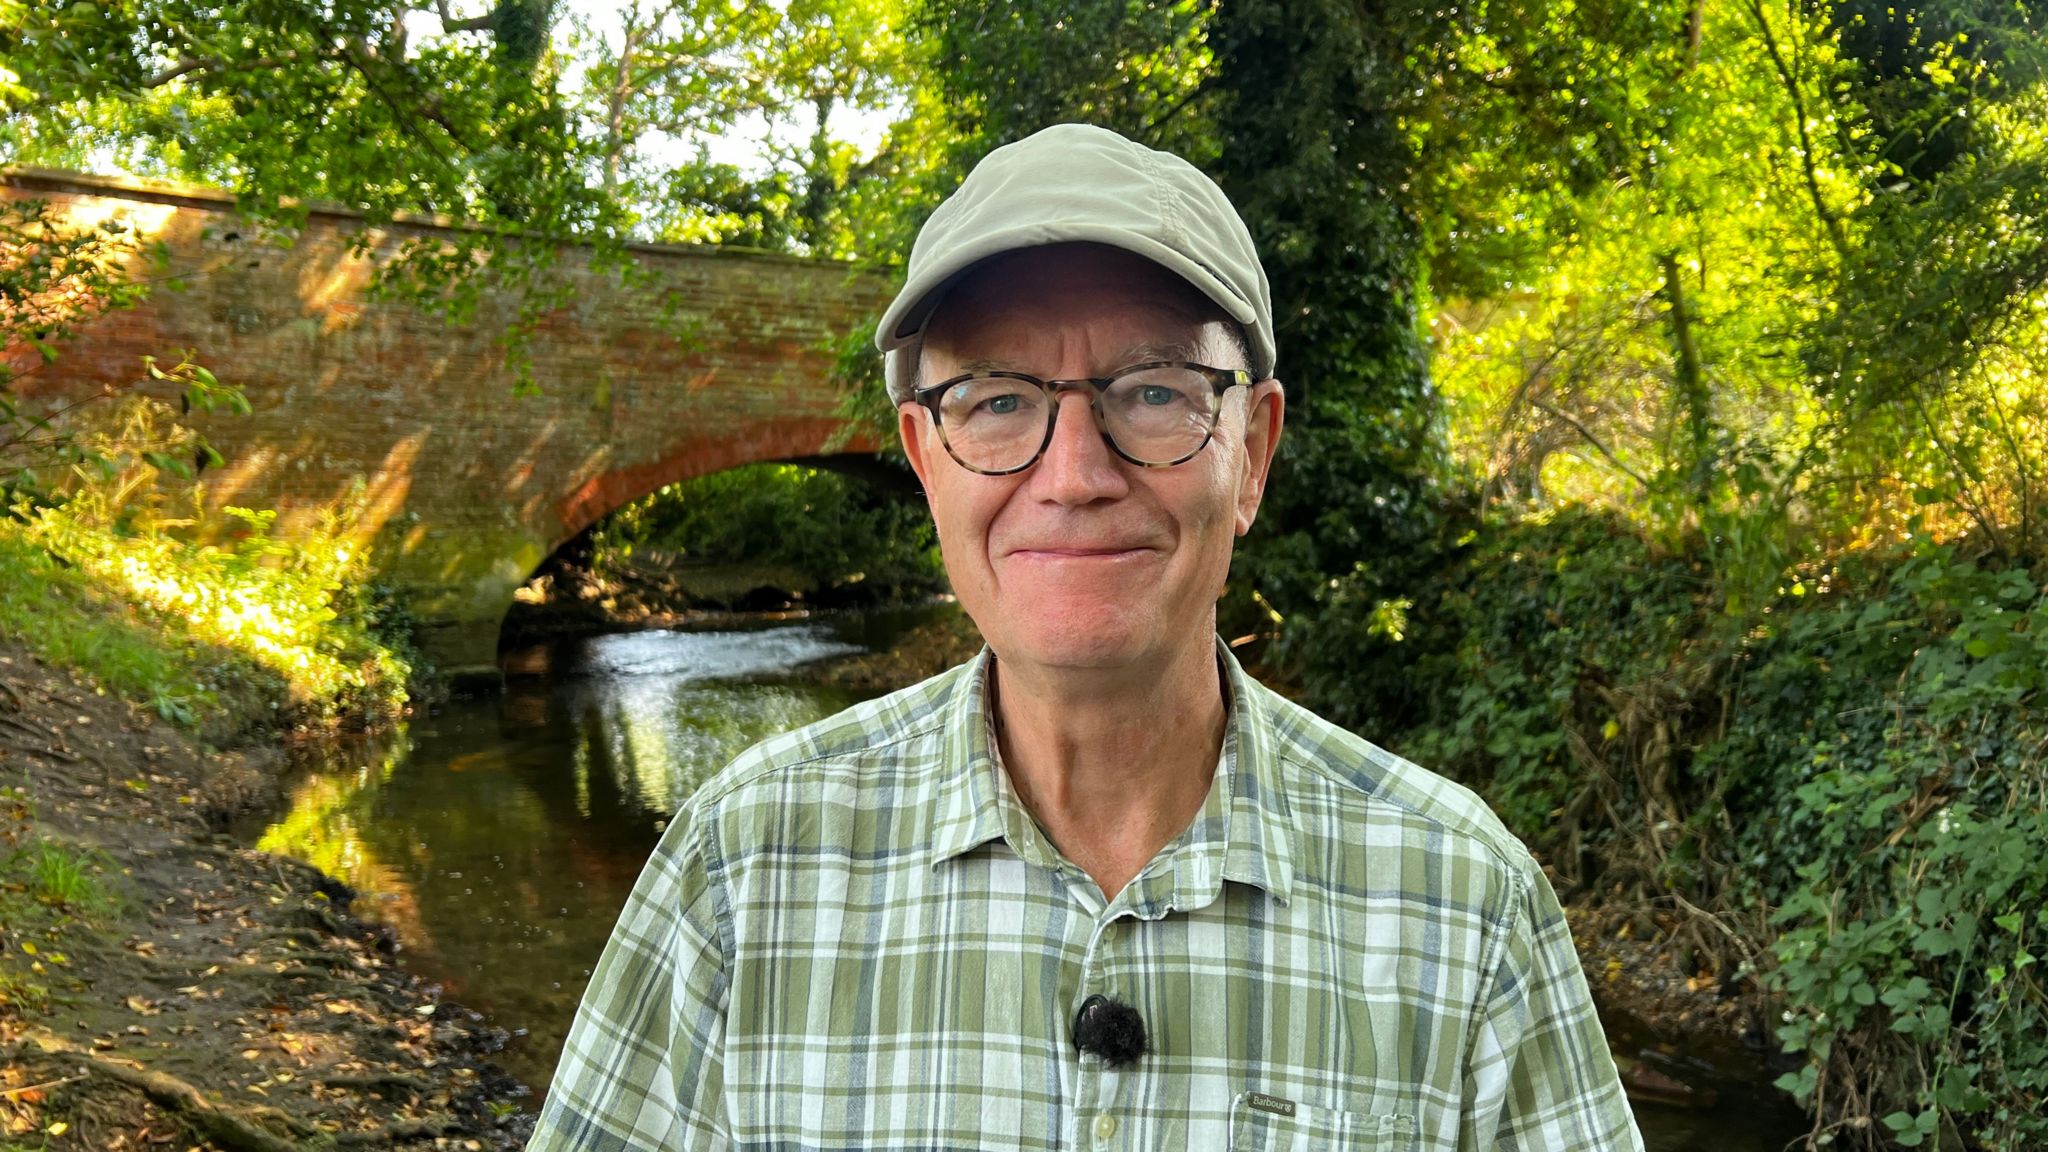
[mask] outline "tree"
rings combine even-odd
[[[248,211],[290,223],[311,199],[344,204],[381,223],[402,212],[438,214],[545,235],[585,233],[600,217],[600,202],[582,187],[579,154],[553,83],[562,61],[549,49],[547,0],[504,0],[486,12],[458,18],[448,4],[357,0],[318,4],[236,0],[125,0],[28,4],[5,0],[0,27],[0,64],[15,78],[0,100],[0,155],[12,161],[89,168],[111,163],[132,171],[215,183],[235,190]]]
[[[866,248],[862,187],[893,171],[890,148],[864,159],[837,132],[844,114],[881,115],[906,99],[910,88],[901,14],[893,0],[801,0],[775,7],[688,0],[633,0],[621,12],[618,33],[597,43],[582,93],[587,113],[601,123],[604,188],[639,212],[643,233],[662,240],[726,242],[845,259]],[[757,132],[761,170],[750,172],[709,158],[709,137]]]

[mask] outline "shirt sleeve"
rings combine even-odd
[[[729,918],[708,872],[700,820],[687,806],[666,834],[635,884],[582,999],[527,1152],[711,1152],[731,1147],[723,1105],[723,1053],[728,986]]]
[[[1469,1152],[1641,1152],[1642,1142],[1596,1013],[1563,912],[1548,881],[1530,859],[1520,878],[1521,895],[1496,954],[1466,1065],[1467,1112],[1461,1125],[1459,1149]]]

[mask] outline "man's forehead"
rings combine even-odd
[[[1134,254],[1103,246],[1075,244],[1010,253],[973,270],[947,294],[927,328],[927,345],[976,359],[1022,355],[1085,331],[1095,340],[1117,345],[1093,350],[1130,359],[1199,359],[1215,334],[1209,326],[1228,323],[1224,312],[1177,275]]]

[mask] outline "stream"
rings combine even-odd
[[[293,774],[285,810],[248,821],[240,831],[261,849],[304,859],[357,889],[356,913],[392,927],[407,967],[516,1035],[497,1061],[539,1094],[545,1087],[583,987],[629,890],[671,814],[691,791],[752,742],[832,714],[858,698],[814,673],[818,662],[884,646],[941,608],[839,614],[707,631],[647,631],[564,640],[521,654],[521,666],[547,669],[545,675],[514,680],[500,697],[457,701],[380,739],[310,748]],[[1760,1068],[1700,1073],[1720,1097],[1712,1109],[1636,1106],[1649,1152],[1778,1152],[1805,1130],[1804,1118],[1777,1094]],[[1618,1055],[1637,1046],[1617,1035]]]

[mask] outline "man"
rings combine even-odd
[[[925,225],[879,333],[905,451],[927,493],[952,586],[989,645],[972,663],[751,749],[689,800],[652,858],[599,965],[562,1058],[532,1149],[1547,1149],[1589,1152],[1640,1147],[1554,895],[1528,853],[1471,794],[1303,711],[1248,678],[1215,636],[1214,614],[1235,539],[1252,527],[1284,421],[1267,284],[1245,227],[1215,185],[1183,161],[1094,128],[1065,124],[992,153]]]

